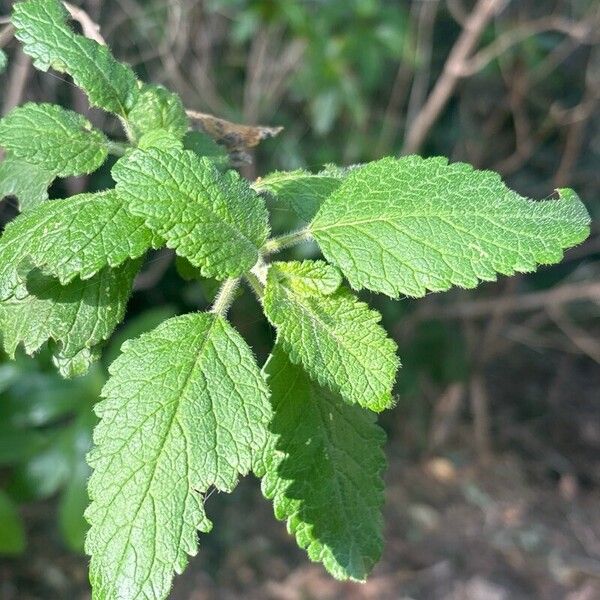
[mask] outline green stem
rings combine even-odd
[[[247,282],[259,300],[261,301],[264,294],[264,284],[260,280],[256,274],[250,271],[246,273],[245,272],[244,276]]]
[[[223,282],[218,292],[210,311],[215,314],[225,317],[227,312],[234,300],[236,290],[240,282],[240,278],[229,278]]]
[[[128,143],[111,140],[108,140],[108,149],[109,153],[118,156],[123,156],[129,147]]]
[[[267,240],[262,249],[263,255],[268,255],[279,251],[290,246],[309,240],[311,236],[310,228],[306,227],[306,228]]]

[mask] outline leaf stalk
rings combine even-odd
[[[240,278],[229,278],[224,281],[219,290],[211,308],[209,312],[225,317],[229,309],[235,298],[235,294],[240,282]]]
[[[262,253],[264,256],[278,252],[283,249],[311,239],[311,234],[310,229],[307,227],[300,230],[269,239],[264,245],[262,249]]]

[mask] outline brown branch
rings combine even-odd
[[[595,31],[593,25],[585,20],[580,22],[575,22],[559,17],[544,17],[532,22],[524,24],[501,35],[493,42],[460,65],[460,75],[464,77],[472,75],[486,67],[490,62],[504,53],[512,47],[538,34],[551,31],[560,32],[575,40],[580,44],[593,43],[592,33]]]
[[[407,154],[418,152],[430,130],[439,117],[453,93],[460,78],[464,65],[478,42],[485,28],[492,18],[505,4],[505,0],[479,0],[469,17],[465,22],[462,32],[453,47],[444,66],[442,73],[424,105],[407,132],[402,153]]]
[[[14,36],[15,29],[13,25],[9,24],[0,31],[0,48],[4,47],[11,41]]]
[[[577,348],[600,365],[600,344],[590,335],[583,329],[571,321],[562,308],[556,305],[549,305],[546,310],[548,314],[557,326]]]
[[[592,301],[600,304],[600,282],[586,282],[582,283],[566,284],[554,289],[501,298],[485,299],[462,302],[446,306],[427,305],[415,313],[415,317],[419,320],[436,319],[472,319],[483,318],[498,311],[505,313],[527,312],[546,308],[551,305],[558,306],[577,301]]]
[[[16,57],[12,64],[8,82],[6,88],[7,92],[3,102],[2,113],[5,115],[16,106],[20,104],[25,92],[26,84],[29,78],[31,63],[31,58],[20,51],[16,55]]]
[[[86,11],[67,2],[63,2],[63,4],[69,13],[72,19],[79,23],[82,29],[83,35],[97,42],[102,45],[107,46],[106,41],[100,33],[100,26],[94,22]]]

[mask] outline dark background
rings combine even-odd
[[[295,547],[250,477],[231,495],[211,495],[206,504],[215,529],[201,540],[200,553],[176,582],[172,597],[179,600],[214,598],[296,600],[311,598],[490,600],[548,599],[593,600],[600,597],[600,237],[596,221],[588,242],[568,252],[560,265],[464,291],[394,302],[367,293],[362,296],[382,312],[387,329],[397,341],[403,365],[397,382],[397,407],[380,418],[389,436],[384,556],[366,585],[337,583]],[[531,198],[551,198],[556,187],[573,186],[596,219],[600,211],[600,4],[592,0],[483,0],[479,1],[287,0],[87,0],[81,3],[118,57],[133,65],[140,77],[180,92],[186,106],[241,123],[285,126],[283,133],[259,146],[242,173],[251,179],[275,169],[320,168],[324,163],[352,164],[404,153],[438,154],[500,172],[511,187]],[[150,256],[131,301],[126,322],[100,364],[86,378],[64,383],[54,374],[46,355],[0,362],[0,489],[22,520],[0,523],[0,599],[88,598],[86,559],[80,554],[87,469],[83,460],[94,420],[91,409],[121,342],[171,315],[204,308],[215,293],[214,282],[183,281],[169,252]],[[35,71],[10,36],[0,35],[10,63],[0,80],[2,114],[26,100],[53,101],[82,112],[104,130],[118,137],[118,125],[102,113],[89,110],[86,98],[63,76]],[[231,318],[264,361],[274,337],[248,292],[233,307]],[[90,177],[62,180],[52,187],[52,198],[110,186],[109,165]],[[273,228],[281,233],[297,225],[291,213],[274,206]],[[9,200],[0,205],[2,225],[16,214]],[[4,1],[0,17],[10,14],[10,2]]]

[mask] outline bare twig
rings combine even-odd
[[[13,25],[9,24],[0,31],[0,48],[6,46],[12,39],[14,35],[15,29]]]
[[[479,40],[486,26],[497,12],[505,5],[505,0],[479,0],[469,17],[465,22],[461,33],[450,53],[441,74],[421,111],[417,116],[408,130],[402,152],[404,154],[418,152],[431,128],[442,112],[454,91],[458,81],[462,75],[463,67]]]
[[[562,33],[573,39],[579,44],[594,43],[593,24],[587,19],[577,22],[572,21],[561,17],[549,16],[519,26],[504,33],[486,47],[460,65],[460,75],[464,77],[471,75],[485,68],[490,62],[504,53],[512,47],[538,34],[550,31],[554,31]]]
[[[569,339],[573,344],[576,347],[600,365],[600,344],[590,335],[584,330],[573,323],[573,322],[562,309],[562,308],[556,305],[549,305],[546,309],[549,315],[556,325]]]
[[[29,56],[25,55],[22,51],[18,51],[12,65],[6,90],[6,94],[3,105],[3,114],[6,114],[16,106],[20,104],[22,99],[30,72],[31,60]]]
[[[432,36],[439,4],[439,0],[433,0],[421,4],[420,7],[417,28],[417,40],[416,55],[417,69],[413,81],[410,92],[408,105],[406,113],[406,121],[410,124],[422,108],[430,82],[430,75],[433,46]]]
[[[473,420],[473,425],[475,440],[475,444],[478,454],[478,459],[482,464],[486,464],[491,459],[490,428],[489,405],[489,399],[483,376],[479,374],[474,374],[471,379],[469,389],[469,395]]]
[[[566,284],[549,290],[507,297],[477,300],[462,302],[443,307],[434,305],[428,305],[417,311],[415,315],[419,320],[432,319],[474,319],[486,317],[499,310],[505,313],[525,312],[542,309],[552,305],[558,306],[577,301],[589,301],[600,303],[600,282],[585,282],[581,283]]]
[[[94,40],[102,45],[107,45],[105,40],[100,33],[100,26],[92,20],[88,13],[81,8],[75,6],[68,2],[63,2],[63,4],[69,13],[72,19],[79,23],[81,25],[82,31],[84,36]]]
[[[450,436],[456,424],[465,393],[465,385],[461,382],[456,382],[449,385],[438,398],[435,405],[432,417],[432,423],[429,430],[428,449],[432,453],[444,445]]]

